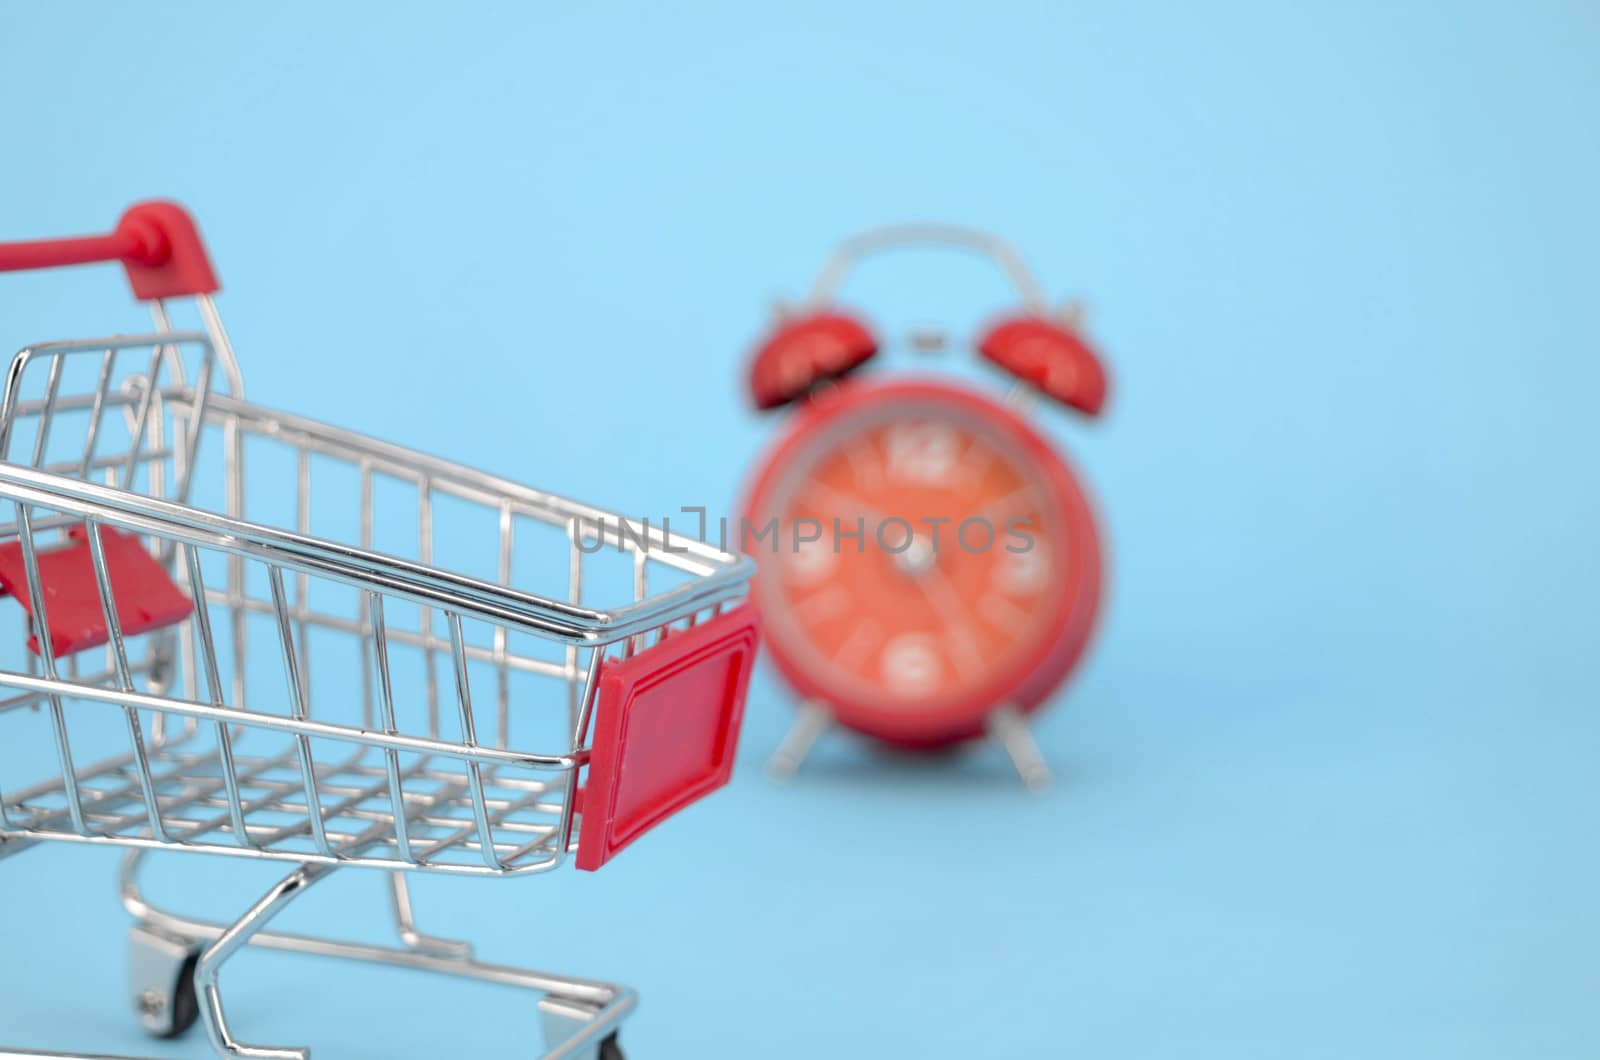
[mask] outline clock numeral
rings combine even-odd
[[[1044,549],[1036,542],[1028,550],[1019,552],[1003,550],[996,566],[994,579],[997,587],[1010,596],[1029,596],[1037,593],[1044,588],[1049,576],[1049,561]]]
[[[784,570],[791,581],[803,586],[813,585],[827,578],[834,568],[837,558],[830,541],[826,537],[815,541],[803,541],[785,554]]]
[[[948,480],[960,455],[958,433],[948,425],[935,422],[897,423],[886,431],[887,462],[891,476],[898,481],[921,483],[941,483]]]
[[[880,667],[883,680],[890,690],[902,695],[918,695],[930,693],[940,686],[942,675],[942,660],[933,637],[925,634],[902,634],[892,639],[880,655]]]

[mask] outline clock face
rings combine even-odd
[[[741,544],[760,565],[754,593],[774,663],[803,695],[821,699],[842,723],[892,742],[921,745],[951,742],[980,734],[986,713],[1003,704],[1031,710],[1064,678],[1087,638],[1098,594],[1099,558],[1091,513],[1067,468],[1043,440],[1010,410],[964,389],[937,384],[848,384],[810,401],[761,473],[751,497]]]

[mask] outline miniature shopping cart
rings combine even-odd
[[[624,986],[477,962],[466,944],[428,936],[416,927],[406,872],[508,877],[550,871],[572,855],[578,869],[595,870],[640,835],[728,780],[757,639],[745,597],[751,563],[709,544],[428,456],[246,402],[235,357],[210,296],[219,288],[191,219],[169,202],[132,207],[109,236],[0,245],[0,271],[117,260],[155,316],[155,333],[30,346],[12,360],[0,409],[0,777],[0,861],[48,839],[123,847],[122,900],[132,914],[131,1000],[147,1031],[171,1038],[201,1019],[219,1055],[303,1059],[306,1050],[240,1045],[225,1018],[217,983],[220,966],[246,944],[457,975],[536,990],[549,1057],[620,1058],[616,1030],[636,1000]],[[293,869],[233,924],[221,926],[156,909],[137,885],[141,857],[165,849],[284,861]],[[379,946],[262,930],[300,892],[345,865],[384,871],[398,943]],[[181,311],[197,315],[193,331],[174,322]]]

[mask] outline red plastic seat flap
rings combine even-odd
[[[746,604],[683,632],[674,632],[660,643],[628,659],[604,661],[598,679],[594,737],[581,806],[583,816],[576,859],[578,869],[594,871],[641,835],[693,802],[727,783],[730,777],[758,638],[754,609]]]
[[[60,547],[39,550],[37,559],[53,653],[60,656],[106,644],[109,638],[85,527],[79,526],[69,530],[70,542]],[[118,620],[124,636],[132,636],[179,622],[190,615],[193,605],[141,543],[138,536],[103,527],[101,537]],[[38,617],[29,592],[21,543],[16,541],[0,546],[0,587],[17,599],[29,616]],[[38,635],[29,638],[29,647],[38,652]]]

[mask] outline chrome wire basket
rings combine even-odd
[[[109,236],[0,245],[0,270],[119,260],[155,319],[153,334],[32,345],[12,360],[0,412],[0,584],[11,599],[0,617],[0,860],[47,840],[123,847],[122,900],[134,917],[131,1000],[147,1031],[169,1038],[202,1021],[219,1055],[295,1059],[306,1050],[240,1045],[225,1020],[216,978],[222,962],[247,943],[479,978],[538,991],[549,1057],[620,1057],[616,1033],[635,996],[618,985],[476,962],[468,944],[429,937],[415,927],[406,873],[509,876],[546,872],[572,856],[579,869],[598,869],[626,844],[729,778],[757,636],[745,598],[752,564],[715,546],[433,457],[246,402],[236,359],[211,297],[218,285],[191,219],[172,203],[135,205]],[[294,869],[233,925],[215,925],[154,908],[138,888],[140,858],[154,849],[287,861]],[[265,932],[269,920],[307,886],[342,866],[384,869],[398,944],[383,946]],[[195,314],[194,330],[174,327],[174,312]]]

